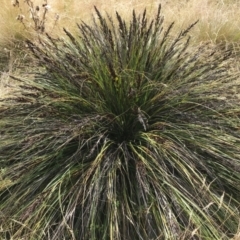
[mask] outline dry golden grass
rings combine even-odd
[[[107,11],[110,15],[118,11],[121,15],[128,18],[131,14],[133,8],[139,13],[146,7],[149,15],[154,13],[159,3],[162,5],[162,12],[165,17],[165,22],[167,25],[174,20],[176,32],[180,29],[185,28],[197,20],[200,22],[192,30],[193,43],[198,44],[203,41],[210,41],[215,44],[223,42],[228,43],[233,43],[237,44],[240,39],[240,10],[240,2],[236,0],[185,0],[181,1],[175,0],[150,0],[146,1],[142,0],[130,0],[132,1],[122,0],[118,1],[112,0],[108,1],[102,0],[87,0],[83,1],[73,0],[48,0],[47,2],[50,7],[46,15],[46,31],[53,34],[59,35],[63,35],[62,27],[64,27],[74,33],[77,29],[75,23],[82,20],[89,21],[94,13],[94,5],[102,12]],[[27,37],[30,38],[35,37],[34,24],[32,20],[29,8],[24,0],[19,0],[19,7],[12,5],[17,0],[2,0],[0,11],[0,25],[1,29],[0,42],[0,55],[4,48],[10,50],[15,47],[16,40],[22,40]],[[42,11],[42,5],[47,0],[33,0],[34,7],[39,6]],[[15,19],[20,14],[24,16],[23,24]],[[42,15],[41,10],[38,15]]]
[[[206,41],[216,44],[222,43],[226,46],[234,46],[238,53],[238,43],[240,39],[240,9],[240,2],[236,0],[185,0],[181,1],[175,0],[150,0],[146,1],[142,0],[122,0],[118,1],[112,0],[108,1],[102,0],[87,0],[79,2],[78,0],[33,0],[34,10],[39,5],[41,10],[38,13],[41,20],[43,13],[42,3],[47,2],[50,7],[46,14],[45,25],[46,32],[60,36],[64,36],[63,31],[63,26],[73,33],[77,31],[76,23],[82,20],[89,22],[94,14],[94,5],[102,12],[106,12],[113,16],[117,10],[123,17],[129,18],[133,9],[140,13],[145,7],[148,11],[148,15],[154,14],[160,2],[162,6],[162,13],[165,17],[165,24],[167,25],[174,20],[176,33],[199,19],[198,23],[191,32],[192,38],[192,44],[198,45]],[[34,23],[30,15],[30,10],[25,0],[19,0],[19,7],[12,5],[17,0],[2,0],[2,5],[0,9],[0,25],[1,29],[0,42],[0,62],[2,55],[9,60],[5,64],[10,66],[13,59],[13,54],[9,57],[13,49],[15,49],[18,41],[22,42],[23,39],[36,37],[36,32],[34,28]],[[24,16],[23,23],[16,19],[19,14]]]
[[[160,2],[162,5],[163,13],[167,24],[175,20],[176,26],[176,30],[185,27],[199,19],[199,22],[192,33],[196,44],[202,41],[211,41],[214,43],[218,43],[222,41],[235,42],[240,39],[240,18],[238,17],[240,13],[240,2],[235,0],[187,0],[183,1],[173,0],[150,0],[146,1],[142,0],[134,0],[130,1],[124,0],[118,1],[112,0],[108,1],[102,0],[87,0],[83,1],[73,0],[48,0],[47,2],[51,7],[47,13],[46,28],[47,32],[54,32],[58,34],[62,34],[62,27],[66,27],[73,32],[76,28],[75,23],[81,20],[89,21],[93,12],[93,7],[96,6],[101,12],[105,11],[112,14],[116,11],[127,18],[130,15],[133,8],[137,11],[141,11],[147,7],[148,14],[152,14],[156,9]],[[23,0],[19,0],[19,7],[13,7],[10,0],[2,0],[2,5],[0,9],[0,24],[1,28],[0,45],[12,43],[14,38],[20,39],[29,35],[33,26],[30,16],[29,8]],[[25,17],[24,21],[28,29],[26,29],[16,20],[17,14],[23,14]],[[34,6],[42,6],[45,0],[34,0]],[[57,13],[59,17],[58,23],[54,30],[53,28]]]
[[[183,3],[175,4],[171,0],[171,3],[165,4],[164,10],[166,14],[168,20],[174,20],[176,23],[178,28],[186,27],[188,25],[192,22],[198,19],[199,22],[193,31],[193,35],[196,43],[203,41],[210,41],[214,43],[219,43],[223,41],[230,42],[234,42],[239,41],[240,37],[240,19],[236,16],[239,16],[240,12],[240,5],[239,1],[229,1],[205,0],[199,1],[193,0],[188,1],[184,1]]]

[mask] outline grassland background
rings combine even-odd
[[[191,32],[192,38],[191,44],[198,45],[207,42],[214,45],[219,44],[219,47],[227,47],[233,48],[236,53],[236,58],[235,65],[230,68],[231,71],[239,71],[239,59],[240,25],[240,1],[238,0],[176,0],[165,0],[159,1],[147,0],[121,0],[117,1],[111,0],[107,1],[103,0],[49,0],[48,3],[51,7],[47,15],[46,27],[46,31],[57,36],[63,36],[63,26],[75,34],[77,29],[75,23],[83,20],[87,22],[91,21],[91,17],[94,12],[94,5],[102,12],[113,14],[117,11],[128,19],[133,9],[139,12],[146,8],[149,15],[153,14],[156,10],[160,2],[162,6],[162,13],[165,17],[165,24],[167,25],[174,20],[175,28],[176,32],[188,26],[199,19],[198,23]],[[19,0],[20,8],[14,7],[10,0],[2,0],[0,10],[0,25],[1,29],[0,40],[0,98],[7,96],[11,88],[10,74],[19,75],[26,74],[31,66],[24,60],[28,57],[25,51],[23,41],[26,38],[33,38],[35,36],[31,19],[29,15],[29,10],[23,0]],[[22,13],[25,17],[26,28],[15,18]],[[35,6],[41,5],[44,1],[34,0]],[[55,27],[54,25],[57,13],[60,16]],[[0,182],[0,188],[9,182]],[[234,238],[240,240],[240,234]],[[239,94],[237,88],[235,94]]]
[[[174,20],[175,28],[176,32],[180,29],[185,28],[199,19],[198,23],[191,32],[192,36],[192,44],[197,45],[207,41],[213,44],[221,44],[222,47],[233,47],[238,54],[238,44],[240,37],[240,2],[237,0],[184,0],[180,1],[176,0],[162,0],[158,1],[150,0],[133,0],[129,1],[123,0],[119,1],[89,0],[80,1],[76,0],[48,0],[48,3],[51,7],[47,14],[46,25],[46,31],[57,36],[63,36],[63,26],[72,32],[76,32],[77,28],[75,23],[82,20],[86,21],[90,21],[94,12],[94,5],[102,12],[113,14],[117,11],[123,16],[129,18],[133,9],[140,13],[146,7],[149,15],[154,14],[158,5],[161,3],[162,7],[162,13],[165,17],[165,24],[167,25]],[[23,39],[34,37],[33,22],[30,16],[29,8],[23,0],[19,0],[19,7],[14,7],[13,4],[16,1],[2,0],[0,11],[0,24],[1,28],[0,41],[0,69],[1,73],[0,90],[0,96],[7,94],[8,89],[5,85],[9,82],[8,72],[17,69],[22,59],[27,56],[23,54],[20,61],[14,50],[19,49],[21,53],[25,51],[21,44]],[[18,14],[24,15],[25,28],[20,22],[16,20]],[[33,0],[35,6],[40,6],[45,2],[42,0]],[[57,14],[60,18],[54,26]]]

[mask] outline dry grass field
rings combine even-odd
[[[214,43],[218,43],[222,41],[234,42],[238,41],[240,36],[239,31],[239,21],[240,5],[239,1],[233,0],[204,0],[200,1],[194,0],[177,1],[177,0],[168,1],[164,0],[158,1],[148,1],[138,0],[126,1],[124,0],[116,2],[112,0],[107,2],[102,0],[97,1],[89,0],[79,2],[75,0],[48,0],[49,10],[47,17],[47,29],[49,33],[53,31],[57,34],[62,34],[62,26],[68,27],[71,30],[75,30],[75,22],[79,22],[82,20],[88,21],[93,13],[94,5],[103,12],[105,11],[111,14],[117,11],[123,16],[130,17],[133,8],[138,12],[146,8],[149,15],[153,14],[160,2],[162,6],[162,11],[165,17],[165,24],[174,21],[176,24],[176,29],[185,27],[199,19],[199,23],[195,28],[193,32],[196,43],[203,41],[211,41]],[[25,36],[29,36],[29,31],[33,25],[27,4],[23,1],[19,0],[19,7],[13,5],[7,0],[3,0],[1,5],[0,14],[1,12],[0,22],[2,29],[0,40],[0,44],[10,44],[14,38],[20,38]],[[27,28],[26,31],[16,20],[18,14],[24,15]],[[45,1],[35,0],[33,6],[41,6]],[[56,28],[52,30],[56,17],[57,14],[59,18]],[[16,2],[13,0],[12,3]]]
[[[238,55],[239,49],[240,29],[240,2],[236,0],[201,0],[203,1],[191,0],[179,1],[175,0],[169,1],[165,0],[157,1],[150,1],[136,0],[128,1],[122,0],[117,2],[113,0],[107,2],[103,0],[86,0],[80,2],[76,0],[48,0],[49,9],[44,20],[44,24],[47,32],[59,36],[63,36],[63,26],[72,32],[76,31],[76,22],[78,23],[82,20],[87,21],[91,21],[92,14],[94,14],[94,5],[103,12],[112,14],[117,11],[123,16],[130,18],[133,9],[139,12],[146,8],[150,17],[156,9],[160,2],[162,6],[162,12],[165,17],[165,26],[174,21],[175,23],[174,31],[185,28],[195,21],[199,21],[191,32],[192,38],[191,44],[198,45],[204,42],[209,42],[213,44],[219,44],[223,47],[233,47]],[[0,66],[3,70],[1,76],[1,83],[0,96],[7,92],[3,86],[9,80],[7,72],[19,67],[18,53],[25,51],[21,41],[29,37],[31,39],[36,37],[34,24],[29,7],[23,0],[19,0],[19,6],[15,0],[11,1],[7,0],[2,0],[0,11],[0,24],[1,28],[0,43],[0,59],[2,59]],[[39,0],[34,1],[34,7],[41,6],[46,2]],[[23,16],[22,22],[17,20],[18,16]],[[42,13],[38,13],[42,21]],[[24,55],[20,57],[27,57]]]
[[[35,63],[30,53],[26,49],[25,39],[29,39],[33,42],[38,42],[38,35],[46,32],[55,37],[65,38],[63,31],[64,28],[77,35],[77,30],[76,23],[81,23],[82,20],[88,23],[92,22],[92,15],[96,16],[96,12],[94,12],[94,6],[104,14],[114,15],[116,11],[126,19],[131,18],[133,8],[139,14],[146,8],[149,17],[156,12],[157,8],[161,3],[164,20],[164,26],[168,26],[171,22],[175,23],[173,29],[172,34],[178,33],[180,29],[185,29],[194,22],[199,21],[188,34],[191,36],[190,48],[203,45],[207,43],[211,46],[219,48],[219,51],[226,49],[230,49],[233,51],[232,60],[229,66],[229,71],[240,75],[240,66],[239,62],[240,50],[240,1],[236,0],[163,0],[121,0],[117,1],[111,0],[107,1],[103,0],[35,0],[31,1],[17,0],[1,0],[0,13],[0,27],[1,31],[0,38],[0,100],[9,96],[16,82],[12,80],[11,76],[24,77],[32,77],[31,71],[39,67]],[[12,182],[8,179],[1,179],[1,177],[7,169],[0,169],[0,190],[11,186]],[[237,83],[230,94],[235,94],[237,98],[240,98],[240,92],[239,85]],[[239,233],[232,240],[240,240],[240,233]],[[29,6],[26,2],[33,2],[34,6]],[[0,221],[0,232],[4,231]],[[42,32],[38,28],[39,26],[44,28]],[[21,240],[10,237],[11,240]],[[2,104],[0,101],[0,113]],[[35,18],[37,15],[39,23]],[[40,10],[36,10],[39,5]],[[0,130],[0,139],[1,137],[1,128]],[[240,81],[239,79],[234,81]]]

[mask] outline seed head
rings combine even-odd
[[[42,6],[47,10],[48,10],[52,7],[51,6],[47,4],[43,4]]]
[[[17,0],[12,0],[11,2],[14,7],[19,7],[19,1]]]
[[[22,22],[24,20],[25,16],[21,14],[20,14],[16,17],[16,21],[17,20]]]
[[[59,16],[60,18],[59,14],[55,14],[55,19],[56,21],[59,20]]]

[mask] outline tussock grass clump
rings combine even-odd
[[[4,169],[3,178],[8,180],[7,188],[0,189],[0,216],[4,231],[3,236],[23,237],[30,239],[228,239],[234,235],[238,228],[239,215],[240,174],[239,101],[233,93],[238,87],[236,80],[238,75],[230,72],[231,55],[228,51],[218,52],[206,45],[196,48],[188,48],[189,42],[188,32],[195,24],[182,31],[174,38],[171,33],[172,23],[165,31],[162,27],[163,19],[160,6],[154,19],[147,19],[145,11],[139,16],[133,11],[131,22],[126,21],[116,12],[117,25],[110,16],[104,18],[96,8],[96,17],[91,25],[84,22],[78,25],[79,36],[75,37],[65,29],[66,37],[55,39],[49,35],[37,45],[28,40],[28,46],[44,69],[36,73],[34,81],[26,79],[15,79],[19,82],[17,91],[11,97],[3,99],[0,115],[1,136],[0,141],[0,167]]]

